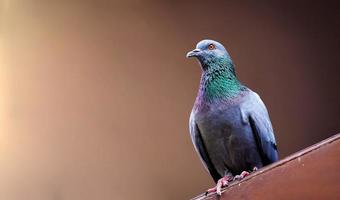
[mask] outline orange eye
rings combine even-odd
[[[210,50],[214,50],[215,49],[215,45],[213,44],[209,44],[208,49]]]

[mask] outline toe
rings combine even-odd
[[[250,173],[246,171],[243,171],[240,176],[243,178],[249,175]]]
[[[221,195],[222,184],[222,180],[219,180],[216,187],[216,193],[219,195]]]
[[[235,181],[236,180],[237,181],[242,179],[241,175],[236,175],[233,180]]]
[[[228,180],[222,180],[222,187],[228,186]]]
[[[233,180],[234,180],[238,181],[243,179],[245,177],[249,175],[250,173],[246,171],[243,171],[240,175],[236,175]]]
[[[232,177],[228,176],[225,176],[221,179],[222,183],[222,187],[228,186],[229,181],[232,180]]]
[[[222,177],[222,178],[218,180],[217,185],[213,188],[208,189],[205,194],[205,195],[209,195],[207,194],[215,192],[219,195],[221,195],[222,192],[221,191],[223,187],[228,186],[229,181],[233,179],[232,178],[231,176],[226,176]]]
[[[211,188],[206,191],[205,195],[208,195],[210,193],[216,192],[216,186],[212,188]]]

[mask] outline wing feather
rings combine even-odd
[[[191,114],[190,118],[189,127],[190,131],[190,135],[196,151],[199,155],[201,161],[208,172],[210,173],[216,183],[221,177],[220,174],[219,174],[211,161],[211,160],[207,152],[206,147],[203,140],[199,129],[194,119],[193,114]]]
[[[264,166],[274,162],[278,160],[278,156],[277,145],[275,139],[274,133],[268,112],[264,104],[260,98],[257,94],[253,92],[254,98],[251,102],[252,106],[248,106],[248,120],[252,130],[256,144],[262,160]]]

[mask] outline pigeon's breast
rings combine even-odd
[[[205,145],[209,156],[216,169],[222,177],[227,168],[233,168],[233,164],[231,156],[232,153],[230,147],[231,140],[233,137],[234,130],[239,129],[241,120],[241,113],[237,106],[231,106],[225,107],[216,105],[208,108],[205,112],[197,113],[196,117],[196,121],[199,128]]]
[[[240,104],[226,105],[227,104],[217,105],[210,106],[205,112],[200,113],[198,112],[196,116],[196,121],[202,135],[202,138],[206,147],[208,154],[217,171],[218,171],[222,177],[227,169],[234,174],[239,172],[241,169],[246,168],[247,163],[245,162],[247,153],[253,149],[256,148],[253,143],[251,132],[248,122],[246,121],[240,108]]]

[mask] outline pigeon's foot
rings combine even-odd
[[[233,180],[236,181],[234,180],[239,181],[241,180],[250,174],[249,172],[245,171],[243,171],[240,175],[236,175]]]
[[[241,180],[245,177],[249,175],[249,174],[257,171],[259,169],[255,166],[252,170],[251,172],[245,171],[243,171],[240,175],[236,175],[233,180],[236,181],[234,180],[238,181]]]
[[[223,178],[219,179],[216,186],[207,190],[205,194],[205,195],[209,195],[207,194],[215,192],[219,195],[221,195],[221,189],[224,187],[228,186],[228,183],[232,180],[234,179],[230,176],[224,176]]]

